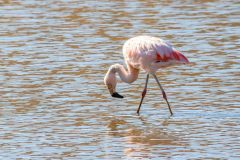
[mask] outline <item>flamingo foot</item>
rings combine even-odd
[[[119,98],[124,98],[124,97],[116,92],[115,91],[112,95],[112,97]]]

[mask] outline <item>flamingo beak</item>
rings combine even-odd
[[[115,91],[115,86],[109,83],[105,83],[112,97],[119,98],[124,98],[124,97]],[[114,87],[113,88],[113,86],[114,86]]]
[[[119,98],[125,98],[123,96],[116,92],[115,91],[112,95],[112,97]]]

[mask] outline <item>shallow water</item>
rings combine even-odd
[[[240,159],[240,153],[240,71],[240,48],[240,11],[240,3],[236,1],[211,0],[189,1],[149,1],[135,0],[130,2],[121,0],[113,1],[81,1],[51,0],[47,1],[33,0],[24,1],[16,0],[2,0],[0,4],[0,70],[0,129],[0,159],[7,159],[115,159],[226,159]],[[137,81],[132,84],[118,83],[118,90],[126,97],[122,100],[111,98],[103,83],[103,78],[109,66],[115,63],[124,63],[121,49],[124,41],[131,37],[142,34],[160,37],[170,42],[187,57],[193,64],[189,65],[176,66],[165,69],[159,70],[158,76],[167,93],[175,115],[171,116],[154,80],[150,76],[149,90],[142,107],[140,116],[136,115],[136,111],[141,95],[145,80],[145,73],[141,72]]]

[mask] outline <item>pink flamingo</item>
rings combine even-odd
[[[119,64],[115,64],[110,67],[104,79],[104,82],[108,89],[112,97],[121,98],[124,97],[116,92],[116,83],[117,85],[116,77],[116,73],[118,73],[122,81],[127,83],[131,83],[135,81],[138,77],[139,71],[141,68],[147,72],[146,82],[145,80],[145,86],[142,92],[142,97],[137,111],[138,115],[144,98],[147,92],[147,86],[150,73],[153,76],[160,88],[162,92],[163,97],[167,104],[171,115],[173,114],[165,92],[159,81],[155,74],[158,69],[170,66],[176,64],[187,63],[189,62],[187,58],[168,43],[159,38],[148,36],[137,36],[126,41],[123,47],[123,53],[125,61],[127,65],[127,71],[123,66]]]

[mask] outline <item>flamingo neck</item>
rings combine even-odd
[[[116,77],[116,73],[118,73],[120,78],[123,82],[130,83],[134,82],[138,77],[139,71],[139,70],[132,67],[133,66],[127,65],[127,67],[128,69],[126,70],[123,65],[117,64],[113,64],[109,69],[104,79],[104,82],[106,86],[107,86],[109,91],[111,95],[116,92],[116,86],[117,82]]]
[[[129,69],[126,70],[123,65],[117,64],[116,64],[111,67],[113,67],[113,71],[116,73],[118,73],[121,80],[126,83],[131,83],[133,82],[138,78],[139,70],[132,67],[133,66],[127,65],[127,68]]]

